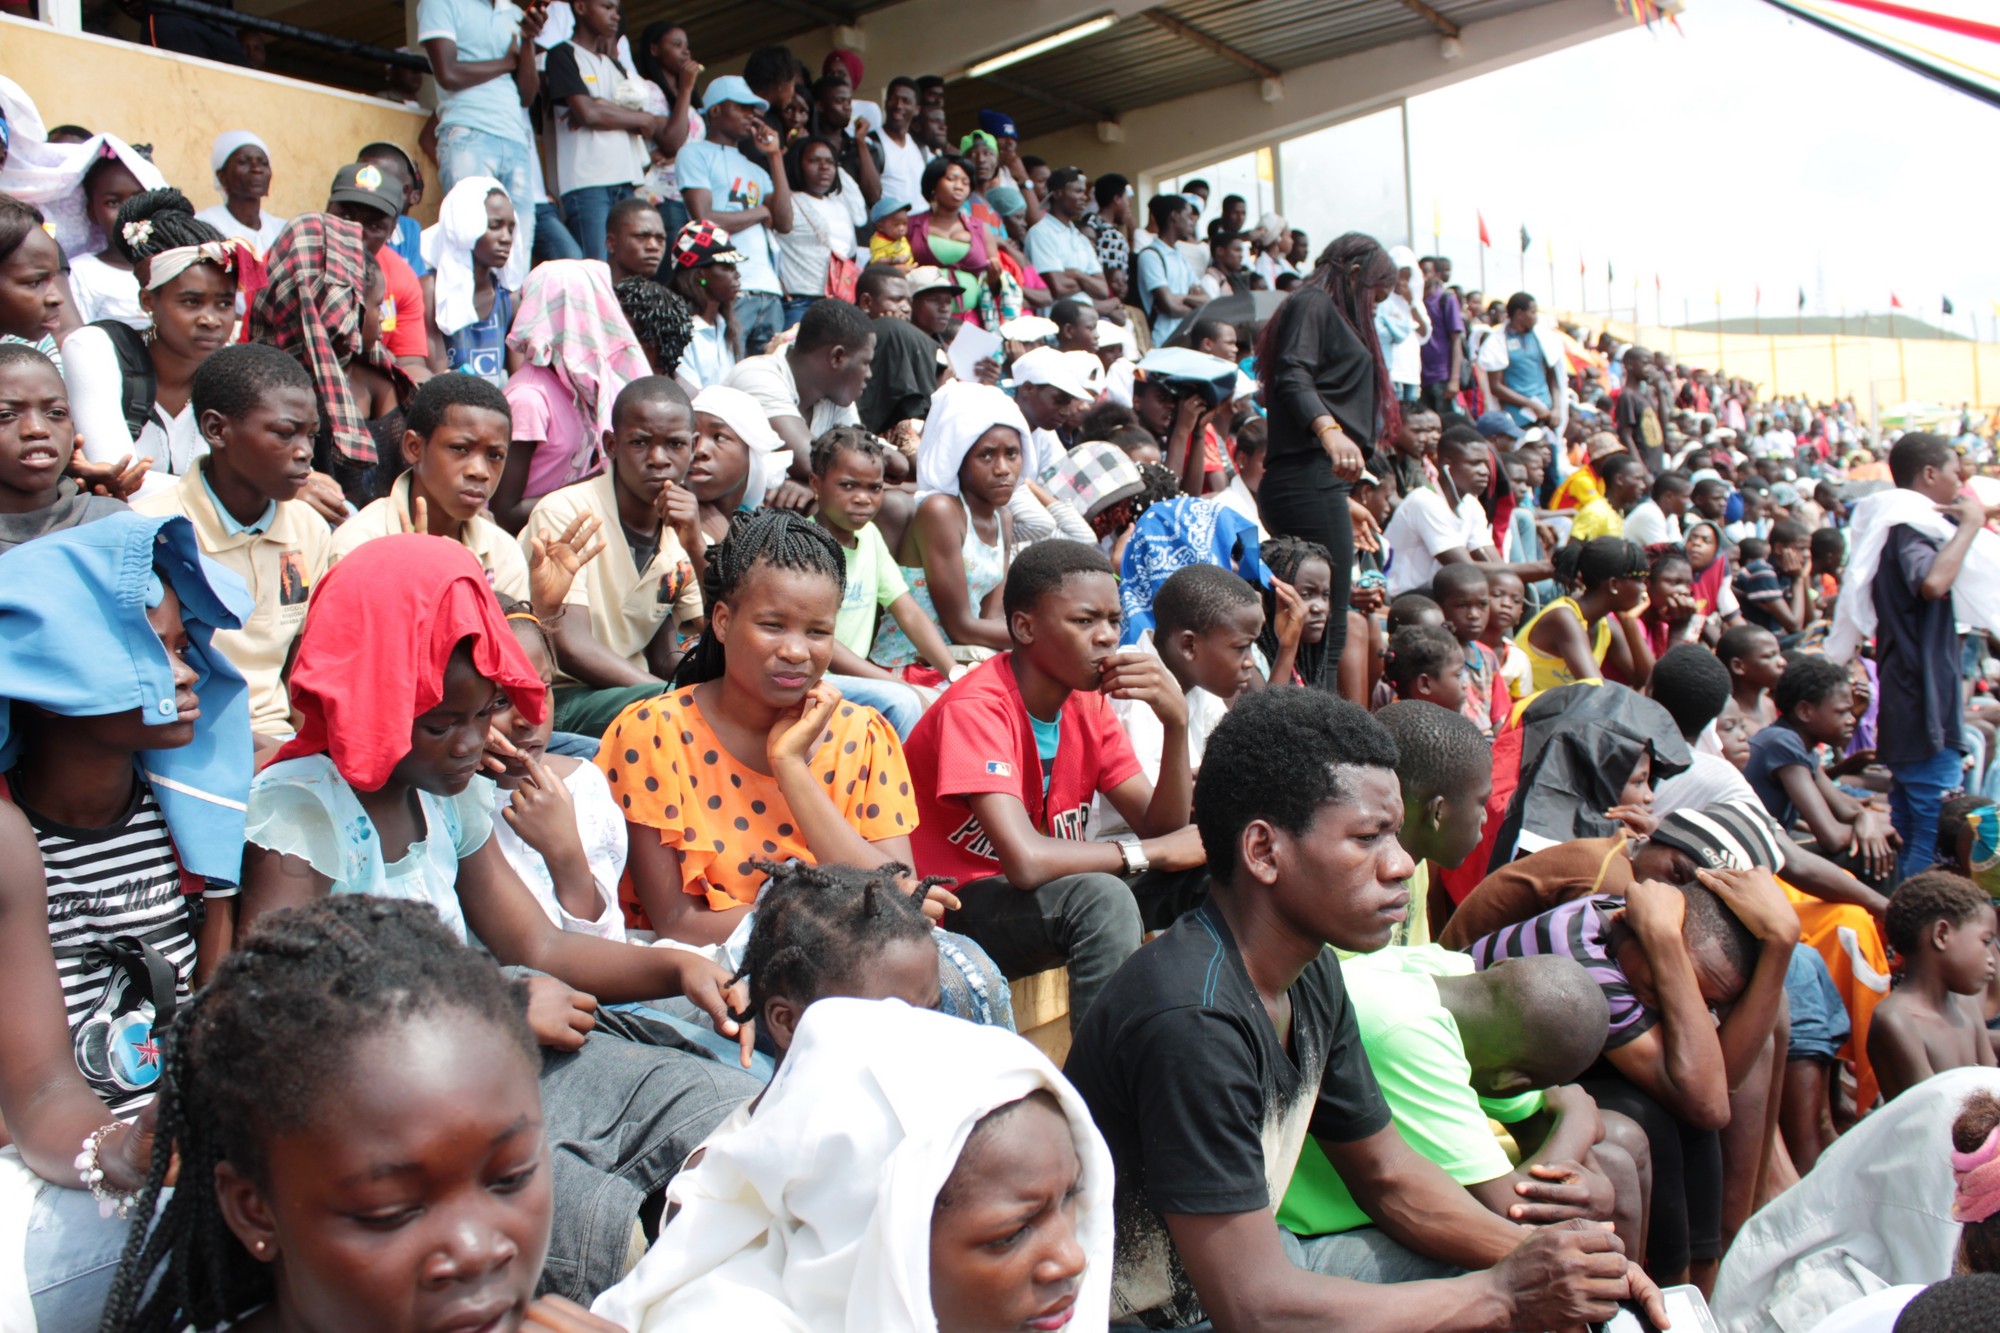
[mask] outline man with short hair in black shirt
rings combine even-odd
[[[1487,1330],[1571,1327],[1612,1318],[1618,1299],[1641,1298],[1657,1325],[1666,1320],[1657,1291],[1604,1228],[1584,1222],[1533,1230],[1496,1216],[1400,1139],[1369,1067],[1333,951],[1382,949],[1406,910],[1413,862],[1397,840],[1403,817],[1394,741],[1367,712],[1322,691],[1280,687],[1244,697],[1211,736],[1196,787],[1197,822],[1213,879],[1209,900],[1135,955],[1115,975],[1079,1029],[1065,1072],[1088,1103],[1117,1168],[1114,1322],[1152,1328],[1239,1330]],[[1309,1131],[1378,1228],[1366,1250],[1285,1238],[1273,1215]],[[1433,1282],[1458,1269],[1486,1270]]]

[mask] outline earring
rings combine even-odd
[[[157,332],[156,324],[150,322],[142,332],[143,343],[150,346],[156,342]]]
[[[256,1254],[261,1257],[264,1253],[267,1247],[268,1242],[262,1239],[260,1239],[253,1243],[253,1249]]]

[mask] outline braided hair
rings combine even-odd
[[[845,556],[837,540],[824,528],[803,515],[784,510],[763,508],[733,516],[728,536],[708,553],[703,582],[704,603],[711,610],[720,603],[731,603],[751,571],[760,566],[824,574],[839,589],[846,588]],[[710,625],[686,651],[673,676],[672,687],[679,688],[718,679],[725,673],[725,651]]]
[[[1293,536],[1279,536],[1266,540],[1260,547],[1261,558],[1273,577],[1295,585],[1300,568],[1310,560],[1317,559],[1326,563],[1331,577],[1333,566],[1332,558],[1325,546]],[[1329,655],[1324,637],[1320,643],[1299,642],[1294,661],[1300,677],[1308,686],[1331,687]],[[1277,634],[1278,601],[1274,588],[1266,587],[1262,593],[1266,625],[1256,641],[1267,663],[1275,662],[1279,649]],[[1329,613],[1344,614],[1344,607]]]
[[[261,918],[222,963],[213,981],[180,1008],[165,1039],[155,1150],[134,1211],[142,1219],[158,1215],[153,1227],[133,1226],[102,1317],[102,1333],[167,1333],[224,1326],[276,1297],[271,1267],[254,1259],[225,1222],[212,1182],[223,1162],[261,1184],[266,1178],[265,1146],[271,1137],[314,1124],[319,1096],[357,1046],[389,1024],[456,1011],[486,1020],[539,1068],[539,1053],[525,1017],[526,990],[443,926],[429,904],[359,895],[337,895]],[[177,1148],[182,1182],[162,1210],[158,1200]]]
[[[636,340],[651,356],[657,375],[674,375],[693,336],[692,316],[688,304],[681,296],[650,278],[630,277],[616,284],[615,294]]]
[[[1565,587],[1578,587],[1585,593],[1617,578],[1648,579],[1652,570],[1645,547],[1623,537],[1603,536],[1582,543],[1572,542],[1558,549],[1553,558],[1555,577]]]
[[[196,218],[193,204],[180,192],[170,186],[133,195],[121,205],[116,215],[109,242],[123,258],[134,264],[170,249],[221,241],[226,239],[217,228]],[[136,223],[148,224],[151,233],[136,242],[126,237],[127,227]]]
[[[905,892],[901,881],[913,872],[896,862],[866,869],[845,865],[814,866],[795,861],[784,864],[755,863],[769,878],[759,896],[753,929],[734,981],[749,978],[749,1012],[735,1016],[739,1022],[762,1015],[769,998],[783,996],[803,1006],[852,985],[893,943],[931,940],[931,927],[920,906],[929,887],[954,882],[948,877],[930,876],[920,879],[914,892]]]

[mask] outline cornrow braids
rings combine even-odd
[[[313,1124],[320,1094],[358,1045],[393,1023],[455,1011],[489,1021],[539,1069],[539,1053],[525,1017],[526,990],[444,927],[429,904],[359,895],[338,895],[262,918],[223,962],[212,982],[179,1009],[163,1046],[158,1138],[134,1212],[154,1224],[133,1226],[102,1317],[100,1333],[169,1333],[226,1326],[276,1296],[270,1266],[254,1260],[223,1219],[213,1183],[217,1166],[224,1162],[261,1184],[266,1182],[265,1146],[271,1137]],[[161,1209],[160,1192],[177,1149],[183,1183]]]
[[[193,204],[180,192],[170,186],[131,196],[119,207],[108,242],[128,261],[135,263],[170,249],[225,240],[217,228],[196,218]],[[126,229],[132,223],[146,223],[151,231],[140,241],[127,240]]]
[[[1299,570],[1308,560],[1317,559],[1326,562],[1331,576],[1332,558],[1324,546],[1295,536],[1277,536],[1264,541],[1260,547],[1261,558],[1272,576],[1295,585]],[[1295,668],[1306,685],[1332,688],[1333,682],[1325,677],[1329,669],[1324,638],[1318,645],[1301,641],[1295,656]],[[1275,661],[1279,650],[1277,631],[1278,602],[1274,589],[1267,587],[1261,591],[1265,613],[1265,625],[1256,642],[1267,664]],[[1333,614],[1345,614],[1345,608],[1335,608]]]
[[[650,278],[632,276],[616,284],[615,295],[637,342],[653,354],[657,375],[670,376],[675,373],[692,338],[692,316],[688,303],[678,294]]]
[[[903,941],[930,941],[931,927],[920,906],[929,887],[954,883],[949,877],[930,876],[919,879],[914,893],[905,893],[901,881],[913,872],[906,866],[892,862],[868,870],[846,865],[811,866],[795,861],[784,864],[754,862],[769,878],[759,896],[755,921],[735,980],[749,978],[749,1011],[735,1016],[740,1023],[762,1014],[769,998],[782,995],[803,1006],[831,994],[863,973],[890,945]]]
[[[876,435],[858,426],[837,426],[826,431],[813,441],[810,453],[810,471],[816,477],[824,477],[842,454],[852,452],[864,458],[886,462],[889,446]]]
[[[759,565],[822,574],[843,590],[846,582],[845,556],[838,542],[826,529],[801,514],[779,509],[762,508],[733,516],[728,536],[709,552],[703,582],[704,603],[709,608],[732,602],[748,574]],[[725,652],[711,629],[705,630],[685,653],[673,676],[672,687],[679,688],[717,679],[724,674]]]

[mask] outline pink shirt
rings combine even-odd
[[[510,377],[505,390],[512,417],[511,439],[535,444],[523,493],[525,499],[533,499],[592,476],[602,468],[601,443],[591,438],[588,424],[570,390],[550,368],[529,364]]]

